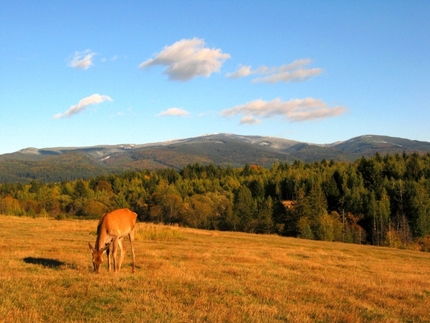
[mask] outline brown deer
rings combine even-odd
[[[132,272],[135,273],[135,255],[133,242],[134,240],[134,230],[137,218],[137,214],[128,209],[124,208],[115,210],[109,213],[104,214],[100,220],[97,227],[97,236],[94,248],[89,241],[88,243],[93,257],[92,259],[95,272],[99,273],[101,265],[103,261],[103,254],[106,250],[108,261],[108,270],[111,271],[110,257],[110,253],[112,251],[114,272],[119,272],[126,252],[125,244],[123,244],[124,238],[128,235],[130,240],[132,253],[133,263]],[[117,261],[117,253],[118,245],[120,250],[120,258],[118,263]]]

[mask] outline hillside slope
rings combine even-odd
[[[274,235],[259,235],[234,232],[207,231],[137,222],[135,243],[137,270],[131,274],[131,252],[126,253],[120,273],[108,272],[104,263],[100,275],[94,274],[88,247],[84,245],[88,239],[95,240],[97,221],[51,220],[44,218],[0,216],[0,234],[7,248],[0,248],[0,257],[4,264],[0,281],[0,314],[2,322],[64,322],[66,317],[68,322],[233,322],[352,322],[382,323],[395,322],[430,322],[430,254],[422,252],[282,237]]]
[[[353,161],[363,156],[369,156],[379,152],[381,155],[407,152],[430,153],[430,143],[400,138],[372,135],[361,136],[342,142],[322,145],[300,142],[281,138],[258,136],[245,136],[230,134],[213,134],[203,136],[156,143],[142,144],[102,145],[90,147],[63,147],[38,149],[34,148],[27,148],[15,153],[0,155],[0,182],[27,182],[31,180],[55,181],[70,180],[78,178],[86,178],[108,173],[115,173],[127,170],[132,170],[170,168],[180,169],[189,164],[198,163],[202,164],[229,165],[237,167],[247,164],[255,164],[269,167],[276,162],[292,162],[297,159],[306,162],[320,161],[321,159],[339,161]]]

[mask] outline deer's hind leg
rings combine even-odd
[[[135,258],[134,241],[134,229],[132,229],[129,234],[129,236],[131,247],[133,263],[132,271],[134,274],[135,270]]]
[[[125,256],[126,250],[126,248],[123,242],[125,240],[121,239],[118,239],[118,243],[120,251],[120,258],[118,266],[118,271],[120,271],[123,260]]]

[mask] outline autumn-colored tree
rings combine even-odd
[[[328,161],[312,162],[275,163],[269,169],[256,165],[245,164],[243,168],[197,164],[186,166],[181,170],[168,169],[133,171],[78,180],[46,183],[34,180],[27,183],[0,183],[0,213],[17,215],[44,216],[59,218],[68,216],[99,217],[105,212],[116,208],[127,207],[138,213],[140,221],[150,221],[162,223],[173,223],[200,228],[277,234],[313,239],[405,247],[425,241],[430,234],[430,154],[404,154],[364,157],[352,163]]]

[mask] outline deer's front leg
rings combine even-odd
[[[108,270],[110,273],[111,269],[111,258],[110,251],[112,244],[110,244],[106,251],[107,256]]]
[[[118,270],[117,256],[118,244],[118,238],[114,238],[111,245],[112,246],[113,264],[114,272],[117,272]]]

